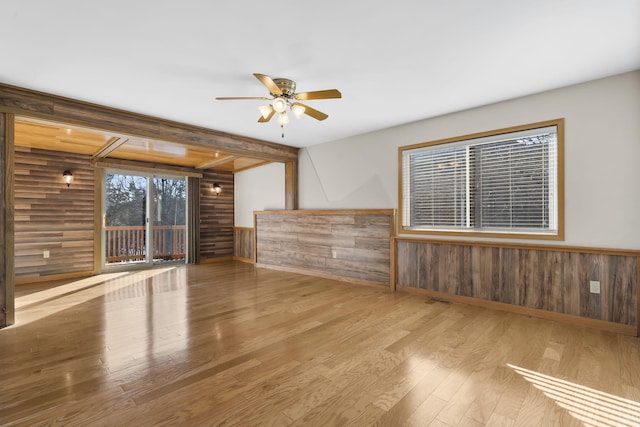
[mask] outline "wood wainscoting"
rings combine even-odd
[[[396,289],[390,273],[393,259],[391,240],[395,231],[395,210],[368,210],[311,210],[265,211],[255,212],[256,265],[260,267],[266,267],[340,280],[353,283],[382,285]]]
[[[254,246],[255,240],[254,229],[250,227],[234,227],[234,259],[240,261],[245,262],[254,263],[254,255],[255,251]]]
[[[397,263],[396,278],[399,289],[418,290],[435,298],[479,305],[541,317],[584,324],[597,328],[625,334],[638,335],[639,306],[638,301],[640,251],[635,251],[551,246],[500,244],[472,242],[435,241],[420,239],[396,238]],[[600,282],[601,294],[590,293],[590,281]]]
[[[33,282],[42,279],[49,280],[53,277],[79,277],[92,274],[94,270],[94,211],[95,207],[94,182],[94,168],[90,166],[89,155],[76,154],[22,147],[15,147],[15,271],[16,283]],[[66,169],[73,173],[73,181],[68,187],[63,181],[63,173]]]

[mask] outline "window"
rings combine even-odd
[[[400,206],[403,232],[439,234],[459,233],[519,237],[563,238],[562,180],[563,120],[556,120],[400,148],[401,180]]]

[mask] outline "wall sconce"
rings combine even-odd
[[[212,191],[216,193],[216,197],[219,197],[220,193],[221,193],[222,189],[219,183],[214,183],[212,189]]]
[[[63,178],[64,182],[68,185],[66,186],[69,187],[73,180],[73,176],[70,170],[65,170],[63,173]]]

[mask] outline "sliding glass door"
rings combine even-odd
[[[154,200],[153,230],[153,261],[157,263],[171,261],[186,261],[186,182],[185,178],[153,177],[153,202]]]
[[[105,210],[103,218],[104,246],[104,267],[136,265],[149,265],[153,263],[176,262],[184,262],[186,258],[186,178],[174,177],[148,176],[139,174],[108,171],[103,182],[105,198],[104,202]]]

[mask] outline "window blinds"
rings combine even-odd
[[[403,152],[403,224],[406,229],[461,229],[509,231],[553,231],[557,229],[557,147],[556,126],[547,127],[447,144],[424,147]]]

